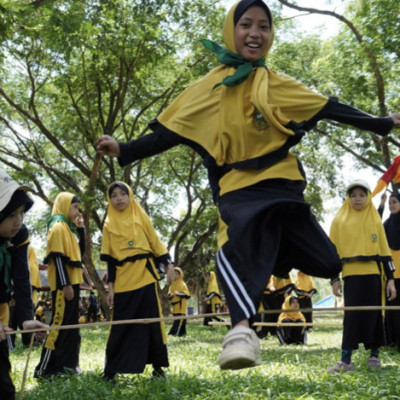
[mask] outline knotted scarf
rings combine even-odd
[[[253,62],[250,62],[238,54],[233,52],[226,49],[211,40],[205,39],[200,40],[206,49],[210,50],[216,53],[218,59],[221,64],[236,68],[235,73],[226,77],[220,82],[214,85],[213,90],[220,85],[224,85],[228,87],[233,87],[238,85],[246,80],[252,71],[254,67],[258,67],[258,66],[266,68],[265,58],[263,58]]]

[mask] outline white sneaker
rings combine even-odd
[[[221,369],[239,369],[252,367],[261,364],[260,352],[260,341],[255,332],[251,328],[243,326],[237,326],[225,335],[222,347],[223,349],[219,359],[219,364]]]

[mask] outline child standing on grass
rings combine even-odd
[[[396,291],[398,294],[395,299],[387,302],[387,306],[400,306],[400,193],[392,193],[389,198],[389,204],[390,216],[384,223],[384,227],[395,268],[394,275],[394,279]],[[397,348],[400,353],[400,310],[391,310],[386,312],[385,316],[387,339],[388,344],[396,348]],[[381,197],[381,203],[378,211],[382,217],[387,196],[386,193]]]
[[[292,323],[305,323],[306,321],[305,317],[302,312],[298,311],[300,307],[298,298],[295,296],[287,296],[282,306],[282,312],[279,316],[278,321],[279,324]],[[307,344],[307,334],[305,326],[296,327],[298,326],[278,326],[277,330],[277,334],[280,344],[284,345],[287,344]],[[289,312],[286,310],[298,310]]]
[[[208,283],[207,287],[206,298],[203,300],[206,304],[206,308],[205,313],[212,313],[214,314],[219,312],[222,304],[221,297],[216,275],[214,271],[209,271],[206,275]],[[204,318],[203,325],[205,326],[209,326],[209,322],[213,319],[220,323],[224,321],[219,315],[214,317],[208,317]],[[209,329],[214,329],[211,325]]]
[[[148,216],[134,199],[132,189],[126,184],[122,182],[113,182],[107,192],[108,209],[103,229],[101,252],[101,260],[107,262],[107,277],[109,288],[107,300],[109,307],[113,308],[113,321],[130,319],[153,318],[161,318],[162,314],[158,291],[158,282],[160,278],[157,267],[162,265],[163,269],[172,262],[167,249],[157,235]],[[153,364],[153,376],[160,377],[166,377],[162,367],[169,367],[164,322],[158,322],[149,324],[136,324],[116,325],[111,327],[107,343],[104,373],[103,379],[107,381],[114,381],[116,373],[143,373],[146,364]]]
[[[61,192],[56,197],[52,210],[52,214],[47,223],[48,230],[46,256],[43,262],[48,265],[48,279],[52,296],[52,315],[51,326],[58,327],[65,325],[74,325],[79,323],[79,286],[83,282],[82,267],[82,255],[84,251],[84,235],[83,220],[80,211],[80,201],[74,194],[67,192]],[[35,370],[35,378],[47,378],[57,375],[80,373],[79,362],[79,353],[81,339],[79,329],[68,329],[66,330],[52,330],[48,336],[43,346],[40,360]]]
[[[378,306],[385,305],[385,293],[388,300],[392,301],[396,296],[396,290],[394,285],[392,260],[384,229],[379,215],[372,202],[370,188],[366,182],[360,179],[353,181],[346,189],[346,200],[336,215],[331,225],[330,236],[337,249],[343,263],[342,276],[344,283],[344,307],[355,306]],[[354,365],[351,360],[353,350],[358,349],[359,343],[363,343],[366,349],[370,349],[371,353],[366,365],[378,369],[382,366],[379,357],[379,347],[385,344],[383,314],[381,310],[376,311],[345,311],[343,325],[342,348],[341,360],[333,366],[328,368],[327,373],[354,371]],[[333,291],[336,296],[340,295],[342,290],[340,279],[333,279]]]
[[[328,98],[312,91],[290,77],[267,68],[265,58],[272,45],[274,33],[272,16],[266,4],[260,0],[242,0],[235,4],[228,13],[223,31],[226,49],[210,41],[203,41],[206,47],[216,52],[221,65],[184,91],[169,107],[149,124],[153,132],[129,143],[119,143],[106,134],[98,139],[97,149],[99,153],[118,158],[121,165],[154,155],[180,144],[188,145],[200,154],[208,171],[209,181],[220,216],[219,223],[217,265],[220,280],[230,312],[233,328],[225,337],[219,361],[221,369],[239,369],[260,364],[260,341],[250,326],[255,318],[263,291],[271,274],[284,277],[295,265],[311,276],[330,278],[338,274],[341,269],[341,263],[334,247],[312,213],[303,196],[306,183],[304,171],[299,161],[289,150],[301,140],[305,132],[315,127],[319,120],[327,118],[385,135],[395,126],[400,128],[400,116],[396,114],[383,118],[377,118],[341,103],[335,98]]]
[[[190,297],[190,293],[188,289],[186,284],[183,279],[183,273],[182,269],[178,267],[174,267],[174,279],[168,290],[168,297],[171,303],[172,307],[172,312],[173,316],[186,316],[187,308],[187,301]],[[168,334],[175,336],[186,336],[186,318],[181,318],[183,319],[174,320],[173,324]]]
[[[11,296],[11,287],[13,283],[14,291],[17,322],[22,324],[23,329],[45,329],[49,326],[33,319],[33,312],[31,294],[31,288],[29,275],[28,256],[29,237],[27,228],[23,223],[24,214],[32,207],[33,202],[26,193],[27,187],[20,186],[4,171],[0,169],[0,388],[1,398],[5,400],[15,400],[15,389],[11,375],[11,365],[9,359],[9,353],[6,336],[8,330],[8,306]],[[45,331],[35,334],[40,340],[45,338]]]

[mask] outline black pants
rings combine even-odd
[[[23,329],[22,324],[18,324],[15,310],[15,306],[11,306],[13,307],[9,307],[10,314],[9,317],[9,327],[13,329],[13,330],[17,330],[17,328]],[[29,333],[21,333],[22,342],[25,347],[29,347],[31,338],[31,334]],[[14,335],[10,335],[12,347],[11,349],[15,347],[15,344],[17,335],[15,333]],[[32,302],[32,309],[34,309],[33,304]]]
[[[124,324],[111,326],[106,348],[106,360],[104,374],[127,373],[142,373],[147,364],[152,364],[154,368],[168,367],[169,365],[164,324],[161,322],[156,322],[149,324]],[[114,300],[113,321],[147,318],[158,318],[162,317],[161,309],[159,304],[157,283],[152,283],[141,288],[131,291],[119,293],[115,293]]]
[[[301,326],[300,327],[290,326],[284,327],[286,326],[280,326],[277,330],[278,339],[280,340],[281,344],[305,344],[305,327]],[[282,322],[290,323],[297,322],[302,323],[302,320],[293,321],[289,319],[283,319]]]
[[[227,232],[228,240],[217,253],[217,264],[219,277],[225,294],[233,325],[244,319],[253,320],[270,275],[284,276],[293,268],[299,268],[308,275],[326,278],[332,278],[341,272],[341,262],[334,246],[311,212],[309,206],[304,200],[301,187],[294,182],[283,182],[262,182],[256,185],[223,195],[219,200],[219,210],[222,219],[228,227]]]
[[[11,365],[9,359],[9,353],[7,344],[6,340],[0,342],[0,393],[3,400],[15,400],[15,388],[11,376]]]
[[[386,324],[387,342],[390,345],[396,347],[400,352],[400,310],[391,310],[386,312],[385,320]],[[395,283],[397,294],[397,296],[394,300],[386,302],[388,306],[400,306],[400,278],[395,279]]]
[[[179,336],[186,336],[186,319],[177,319],[179,320],[174,320],[173,324],[168,334],[168,335]],[[174,317],[179,316],[185,316],[185,314],[173,314]]]
[[[345,311],[344,315],[343,328],[342,349],[358,349],[360,343],[362,343],[366,349],[376,349],[385,345],[384,324],[382,313],[380,310],[373,311]],[[344,301],[346,306],[382,306],[382,292],[381,277],[378,275],[359,275],[357,276],[348,276],[344,278]]]
[[[40,361],[35,370],[35,377],[48,377],[53,375],[77,372],[79,365],[79,352],[81,339],[79,329],[70,329],[66,330],[55,330],[50,332],[43,346]],[[50,326],[74,325],[78,325],[79,313],[79,285],[73,285],[74,294],[74,298],[69,301],[64,298],[63,289],[52,292],[52,310],[53,314]]]
[[[273,294],[263,294],[261,302],[263,306],[264,310],[274,310],[276,309],[281,310],[281,303],[278,307],[276,304],[275,297]],[[262,313],[258,314],[255,318],[255,322],[268,323],[272,323],[277,322],[279,315],[280,311],[277,313],[272,313],[268,314]],[[263,326],[256,328],[256,333],[259,338],[262,339],[268,336],[268,332],[273,337],[276,333],[276,326]]]
[[[89,306],[87,315],[86,322],[90,323],[91,322],[96,322],[97,320],[97,306]]]
[[[213,317],[205,317],[203,323],[204,326],[208,326],[210,321],[214,320],[218,322],[223,322],[224,320],[223,318],[217,315]],[[219,310],[219,304],[215,305],[216,304],[207,304],[206,307],[206,314],[211,313],[217,313]]]

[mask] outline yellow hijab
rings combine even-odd
[[[35,250],[34,249],[31,245],[29,245],[28,250],[28,258],[30,273],[30,280],[31,286],[38,290],[40,290],[41,286],[41,283],[39,270],[39,266]]]
[[[373,204],[371,198],[371,192],[367,189],[367,201],[363,210],[355,210],[350,203],[349,193],[347,193],[346,200],[334,218],[330,230],[330,238],[335,245],[342,262],[346,262],[354,260],[366,261],[373,260],[391,260],[391,255],[383,225],[379,214]]]
[[[293,321],[301,320],[302,322],[306,321],[304,316],[301,311],[285,312],[287,310],[291,310],[290,301],[291,298],[296,296],[287,296],[282,306],[282,308],[283,312],[280,314],[278,319],[278,323],[281,323],[283,319],[289,319]]]
[[[48,232],[46,255],[45,262],[50,258],[51,254],[62,255],[68,259],[68,264],[72,266],[81,266],[81,253],[77,238],[70,228],[68,223],[63,221],[56,221],[51,227]],[[52,215],[63,215],[67,220],[72,200],[75,196],[74,194],[67,192],[60,192],[56,198],[52,210]]]
[[[179,276],[173,281],[169,288],[169,293],[178,292],[187,294],[187,296],[190,296],[190,294],[186,284],[183,279],[184,275],[182,269],[178,267],[174,267],[174,270],[178,272]]]
[[[214,271],[210,271],[209,274],[209,279],[208,284],[207,291],[206,295],[208,296],[212,293],[216,293],[216,294],[220,295],[220,293],[217,281],[216,275]]]
[[[168,253],[167,249],[158,238],[149,217],[134,198],[132,189],[125,182],[115,182],[119,186],[123,186],[128,190],[129,198],[129,205],[125,210],[119,211],[112,205],[110,197],[107,190],[108,209],[103,229],[101,255],[105,256],[109,256],[118,261],[122,261],[128,258],[139,254],[152,253],[157,257]]]
[[[319,112],[327,102],[327,98],[314,92],[292,78],[263,67],[257,67],[243,83],[233,87],[220,86],[213,90],[214,85],[220,82],[228,75],[233,75],[235,69],[226,65],[221,65],[213,70],[203,78],[189,87],[158,117],[158,121],[170,130],[201,145],[216,161],[219,166],[246,160],[267,154],[281,147],[294,132],[285,126],[292,120],[298,122],[309,119]],[[238,2],[228,12],[223,31],[224,41],[227,49],[237,54],[234,42],[234,13]],[[271,31],[270,48],[273,40],[273,25],[271,20]]]

